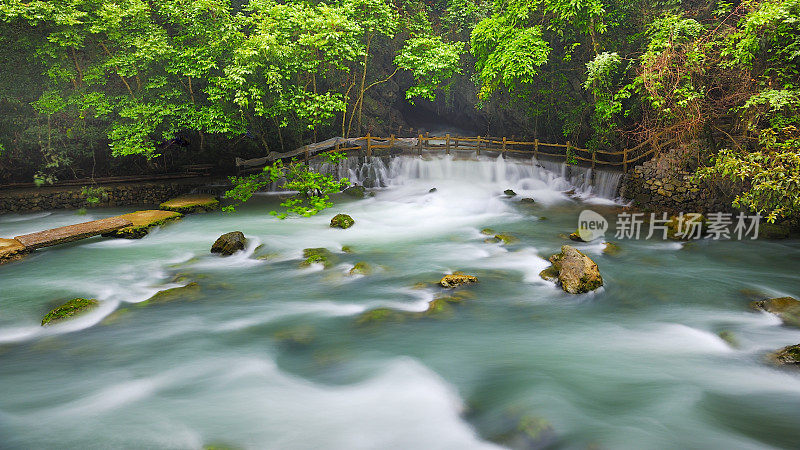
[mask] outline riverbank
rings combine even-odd
[[[157,205],[171,198],[186,194],[214,183],[221,179],[209,177],[196,177],[140,182],[122,182],[103,184],[99,186],[103,188],[104,195],[98,197],[99,202],[92,206],[103,207],[111,207],[149,205]],[[40,187],[0,190],[0,214],[11,212],[15,213],[67,209],[78,209],[87,207],[87,199],[82,186],[44,186]]]

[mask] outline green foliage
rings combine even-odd
[[[462,42],[449,43],[443,42],[439,36],[418,36],[409,39],[400,53],[395,59],[395,63],[399,68],[411,71],[415,81],[416,85],[410,87],[406,92],[406,99],[412,99],[417,96],[430,100],[435,99],[435,93],[436,89],[446,85],[455,73],[461,73],[459,62],[461,52],[464,46]]]
[[[84,186],[81,191],[81,195],[85,200],[88,206],[91,207],[95,206],[102,201],[108,201],[108,194],[105,188],[101,186]]]
[[[270,213],[284,220],[290,213],[306,218],[334,205],[330,201],[329,194],[338,192],[350,184],[346,178],[337,179],[332,175],[318,173],[310,169],[308,165],[293,159],[286,165],[281,160],[277,160],[273,165],[264,167],[261,173],[243,177],[230,177],[234,188],[225,193],[225,197],[244,202],[250,199],[254,193],[277,182],[283,182],[282,186],[285,190],[298,192],[290,197],[280,204],[288,211],[284,212],[273,211]],[[331,163],[337,163],[347,156],[343,154],[334,152],[321,154]],[[232,205],[228,205],[222,210],[230,212],[236,208]]]

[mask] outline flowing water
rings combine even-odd
[[[238,448],[313,449],[433,449],[498,448],[502,443],[526,448],[796,448],[800,439],[800,373],[772,368],[762,360],[766,352],[800,341],[800,330],[782,326],[776,317],[747,310],[750,296],[800,296],[798,241],[620,241],[620,255],[604,255],[600,242],[576,245],[599,264],[606,286],[593,294],[570,296],[537,276],[565,240],[559,234],[575,230],[579,211],[589,207],[612,218],[615,175],[596,173],[597,188],[586,185],[585,172],[564,174],[522,161],[401,158],[341,166],[352,178],[386,185],[364,200],[338,198],[335,207],[313,218],[279,220],[267,214],[281,199],[262,194],[233,214],[195,214],[135,241],[98,238],[38,251],[23,262],[0,266],[0,448],[199,448],[213,443]],[[452,270],[476,275],[481,282],[462,290],[474,294],[442,316],[357,325],[359,314],[378,307],[419,313],[441,291],[429,284]],[[10,236],[133,210],[96,208],[83,218],[66,211],[0,216],[0,236]],[[102,306],[81,318],[44,328],[38,324],[49,309],[73,297],[97,297]],[[246,251],[224,259],[207,252],[217,235],[242,230],[250,240]],[[298,267],[304,247],[327,247],[339,258],[333,268]],[[157,291],[196,281],[201,289],[169,303],[138,305]],[[514,234],[520,241],[507,245],[484,243],[483,227]],[[337,212],[350,213],[357,223],[349,230],[329,229],[327,221]],[[375,268],[370,276],[349,276],[348,270],[361,260]],[[722,330],[733,336],[734,346],[717,336]],[[512,199],[501,195],[509,187],[520,195]],[[519,203],[519,197],[534,197],[534,205]]]

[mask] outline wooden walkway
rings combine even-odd
[[[568,141],[564,144],[541,143],[537,138],[533,141],[521,141],[500,137],[466,137],[446,135],[442,136],[424,136],[420,134],[416,138],[376,137],[369,134],[363,137],[348,139],[337,137],[304,146],[287,153],[270,152],[266,157],[245,160],[236,157],[236,165],[240,173],[251,172],[278,159],[299,158],[307,161],[323,153],[344,152],[350,153],[357,152],[363,156],[378,156],[394,150],[402,154],[416,154],[420,155],[433,152],[443,152],[444,154],[472,152],[479,156],[482,152],[507,155],[528,156],[538,159],[542,157],[566,160],[574,159],[577,164],[594,168],[602,166],[626,172],[630,168],[656,153],[664,146],[673,142],[665,140],[659,144],[660,134],[634,147],[617,151],[591,150],[574,146]]]

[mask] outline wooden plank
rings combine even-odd
[[[15,239],[30,250],[79,240],[94,236],[116,231],[122,228],[133,225],[131,221],[124,218],[116,217],[109,218],[61,227],[15,237]]]

